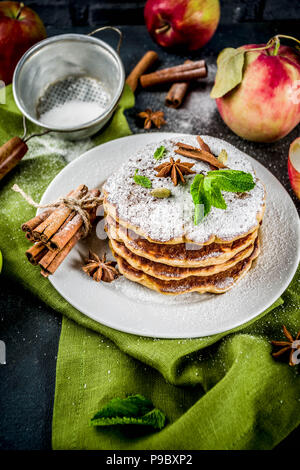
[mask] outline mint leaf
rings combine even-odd
[[[152,188],[152,183],[150,179],[144,176],[136,174],[138,173],[138,172],[137,168],[133,177],[135,182],[140,185],[146,188]]]
[[[161,146],[157,148],[154,153],[154,158],[155,160],[159,160],[164,156],[166,152],[166,148],[163,146]]]
[[[123,399],[119,398],[114,398],[105,406],[91,419],[90,424],[94,426],[107,426],[119,424],[135,424],[151,426],[156,429],[162,429],[165,424],[165,416],[159,409],[155,409],[151,401],[141,395],[136,394]]]
[[[122,399],[120,398],[114,398],[106,405],[95,415],[93,419],[100,417],[106,417],[127,416],[134,417],[143,415],[147,413],[153,409],[153,405],[151,401],[141,395],[137,394],[138,395],[132,395]]]
[[[204,175],[200,174],[196,174],[194,178],[190,188],[190,192],[192,196],[194,204],[199,204],[201,190],[201,186],[203,182],[204,178]]]
[[[217,208],[224,209],[228,208],[227,207],[226,203],[221,193],[221,191],[219,187],[214,182],[211,178],[207,177],[204,180],[204,189],[210,200],[211,205]]]
[[[226,203],[222,195],[221,191],[240,192],[250,191],[255,185],[252,174],[241,171],[233,170],[217,170],[209,172],[205,177],[201,174],[196,174],[191,185],[190,190],[195,207],[194,220],[194,224],[197,226],[210,211],[212,206],[223,210],[227,208]]]
[[[210,212],[211,208],[211,203],[209,195],[205,190],[204,185],[205,177],[201,174],[196,174],[191,185],[190,191],[195,205],[194,222],[195,225],[198,225],[206,215]]]
[[[220,190],[232,192],[242,192],[249,191],[255,187],[255,182],[254,182],[252,174],[241,171],[233,170],[220,170],[208,172],[207,177],[213,179],[214,183],[218,186]]]
[[[218,67],[217,72],[215,79],[215,83],[212,89],[210,94],[211,98],[219,98],[223,96],[240,84],[242,80],[243,76],[243,69],[245,57],[247,50],[230,48],[226,48],[221,51],[218,57],[217,62]]]

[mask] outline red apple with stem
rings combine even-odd
[[[144,11],[144,15],[146,26],[150,34],[157,43],[164,47],[184,46],[190,50],[196,50],[204,46],[212,37],[217,27],[220,16],[220,7],[219,0],[147,0]]]
[[[300,200],[300,136],[291,143],[289,150],[288,163],[288,172],[291,185],[296,195]]]
[[[33,45],[46,37],[46,30],[39,16],[31,9],[27,7],[22,3],[10,1],[2,1],[0,4],[0,80],[3,80],[6,85],[11,83],[14,70],[17,63],[24,53]]]
[[[241,137],[251,141],[266,142],[272,142],[280,139],[289,133],[300,121],[300,55],[296,50],[290,47],[280,45],[280,37],[288,38],[300,43],[297,39],[288,36],[278,35],[273,38],[265,45],[257,45],[253,44],[244,46],[237,49],[227,48],[222,51],[218,58],[218,69],[215,84],[210,96],[215,98],[221,116],[230,129]]]

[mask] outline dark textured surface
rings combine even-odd
[[[94,26],[106,24],[143,24],[143,13],[145,2],[144,0],[129,1],[115,0],[35,0],[31,1],[29,0],[25,3],[39,13],[46,26],[64,27],[73,26],[84,26],[89,25]],[[225,24],[281,20],[292,20],[300,17],[300,5],[299,0],[220,0],[221,8],[221,24]]]
[[[51,447],[51,426],[55,379],[56,360],[61,321],[61,317],[18,285],[5,279],[1,278],[0,301],[0,338],[6,343],[6,365],[0,365],[0,449],[46,449]]]
[[[51,424],[54,393],[56,360],[61,320],[60,315],[55,313],[18,285],[6,279],[0,278],[0,339],[5,341],[7,349],[7,365],[0,365],[0,449],[49,449],[51,445]],[[193,90],[182,109],[172,110],[163,106],[164,90],[138,91],[136,95],[136,107],[128,112],[128,120],[134,132],[144,132],[136,120],[136,112],[150,106],[165,110],[167,123],[162,130],[183,132],[208,133],[225,139],[259,160],[282,182],[296,203],[296,198],[292,195],[287,174],[287,155],[290,142],[299,135],[299,129],[295,129],[291,134],[277,143],[265,145],[246,142],[234,135],[224,124],[217,113],[206,107],[206,99],[201,102],[202,97],[207,96],[211,84],[208,80]],[[218,51],[227,46],[237,46],[245,43],[266,41],[277,32],[297,35],[298,27],[296,20],[280,24],[276,22],[261,23],[227,24],[221,25],[213,39],[203,51],[190,57],[203,56],[212,67]],[[128,72],[146,50],[157,49],[162,65],[181,62],[185,57],[167,53],[153,43],[143,26],[123,26],[124,40],[121,56]],[[296,430],[277,447],[281,449],[294,448],[299,444],[300,430]],[[71,3],[78,18],[86,16],[85,6],[93,2],[78,0]],[[251,8],[246,3],[234,1],[233,4],[239,4],[245,19],[246,11],[248,21],[252,20],[252,6],[268,2],[253,2]],[[57,26],[48,28],[49,35],[61,33],[68,30],[68,20],[66,16],[65,30]],[[193,96],[199,100],[199,109],[194,109],[190,101]],[[89,28],[72,27],[73,32],[87,32]],[[59,5],[64,9],[67,2],[43,2]],[[116,40],[107,33],[107,40],[112,43]],[[97,2],[98,5],[106,3],[116,4],[119,2]],[[48,11],[44,5],[39,12]],[[189,109],[193,109],[192,117]],[[73,5],[78,4],[78,9]]]

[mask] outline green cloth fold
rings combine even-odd
[[[122,333],[99,324],[85,316],[68,304],[25,258],[24,253],[29,244],[20,229],[20,224],[34,215],[35,210],[10,189],[15,182],[38,201],[53,178],[66,164],[50,137],[33,140],[28,154],[13,172],[0,182],[0,249],[3,254],[3,275],[17,280],[55,310],[64,314],[57,362],[56,385],[53,418],[53,449],[265,449],[274,447],[300,423],[300,379],[296,368],[290,368],[285,361],[276,361],[272,358],[270,340],[283,338],[282,323],[294,334],[300,329],[299,268],[292,283],[280,299],[257,319],[233,331],[205,338],[180,340],[159,340]],[[96,428],[89,426],[89,419],[113,397],[138,393],[144,395],[166,414],[169,424],[159,432],[139,427]],[[102,132],[87,143],[87,148],[131,133],[123,112],[134,105],[134,96],[127,87],[114,117]],[[10,86],[7,90],[7,105],[0,105],[0,145],[15,135],[23,135],[22,118],[13,101]],[[29,125],[29,133],[37,129]]]

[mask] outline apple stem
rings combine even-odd
[[[23,2],[22,1],[19,5],[19,9],[15,19],[18,20],[21,14],[24,7],[25,6]]]
[[[297,39],[293,37],[286,35],[281,35],[279,34],[270,39],[267,45],[267,46],[271,47],[274,46],[274,47],[273,51],[270,51],[270,55],[275,56],[277,56],[279,50],[280,44],[280,39],[278,38],[283,38],[291,40],[296,42],[300,45],[300,41]],[[299,49],[299,46],[298,47]]]
[[[247,48],[246,52],[253,52],[263,50],[267,50],[273,47],[274,45],[274,50],[269,52],[270,55],[276,56],[278,53],[280,45],[280,39],[278,38],[284,38],[289,39],[295,41],[300,44],[299,40],[293,37],[285,35],[277,35],[273,37],[272,37],[265,46],[256,48],[248,49]],[[243,49],[242,51],[241,49],[240,53],[244,53]],[[299,45],[298,47],[297,45],[297,49],[300,49]]]
[[[155,32],[156,34],[160,34],[165,32],[169,30],[170,28],[170,24],[167,23],[161,27],[156,29]]]
[[[273,56],[277,56],[279,50],[280,44],[280,40],[278,36],[275,36],[271,41],[271,45],[272,47],[274,44],[274,49],[267,52]]]

